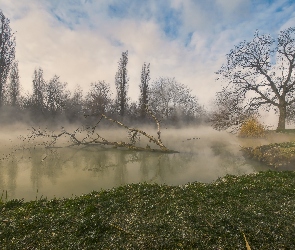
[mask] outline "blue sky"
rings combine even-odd
[[[67,82],[71,91],[79,84],[86,92],[89,88],[92,81],[104,80],[111,84],[114,92],[114,79],[117,68],[117,63],[123,51],[129,50],[129,58],[128,71],[130,79],[129,95],[135,101],[139,94],[140,71],[144,62],[151,63],[151,77],[152,81],[160,77],[174,77],[180,82],[190,87],[201,103],[206,106],[210,104],[214,97],[216,91],[221,89],[223,83],[216,81],[215,73],[226,59],[226,55],[235,45],[244,40],[251,40],[257,28],[261,33],[270,34],[275,37],[281,30],[295,25],[295,1],[286,0],[146,0],[47,0],[0,0],[0,7],[4,13],[11,21],[11,28],[16,31],[17,51],[16,57],[19,61],[21,83],[25,91],[31,91],[33,70],[41,65],[48,81],[55,74],[59,75],[62,81]]]

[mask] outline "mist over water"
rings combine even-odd
[[[269,140],[258,140],[241,139],[229,133],[216,131],[209,127],[198,127],[182,129],[162,129],[162,142],[170,149],[176,150],[180,153],[168,154],[149,152],[139,152],[95,146],[84,148],[80,147],[72,148],[34,148],[33,144],[27,150],[19,150],[22,141],[16,137],[21,134],[21,130],[14,129],[10,131],[3,129],[2,135],[1,154],[12,153],[0,162],[0,190],[5,196],[7,191],[8,199],[21,198],[28,200],[43,197],[51,198],[56,197],[60,198],[84,194],[96,190],[107,189],[130,183],[146,182],[173,185],[178,185],[196,181],[203,182],[210,182],[229,174],[240,175],[254,172],[263,169],[263,167],[245,160],[240,151],[240,146],[253,144],[257,145],[266,144]],[[107,138],[118,139],[127,138],[122,130],[106,130],[101,133]],[[144,146],[149,143],[143,139],[139,142]],[[155,131],[149,132],[155,136]],[[13,152],[13,148],[19,149]]]

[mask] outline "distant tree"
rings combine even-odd
[[[44,80],[42,68],[38,67],[40,68],[34,70],[32,83],[33,90],[32,94],[28,94],[23,98],[22,103],[23,108],[29,115],[27,116],[31,119],[30,121],[34,123],[37,122],[42,122],[46,116],[46,105],[45,101],[46,89],[46,81]]]
[[[13,62],[13,63],[10,70],[10,77],[9,75],[10,81],[7,90],[8,98],[8,102],[11,106],[15,107],[20,105],[20,84],[18,66],[18,62]]]
[[[19,122],[22,121],[25,116],[23,110],[21,109],[23,106],[23,99],[20,94],[20,83],[19,78],[18,65],[17,61],[15,61],[11,64],[10,69],[9,76],[7,80],[8,80],[2,91],[2,105],[0,108],[1,112],[0,113],[0,120],[1,124],[11,124],[15,122]]]
[[[64,83],[60,82],[59,76],[55,75],[54,76],[46,85],[46,93],[45,97],[46,97],[45,101],[46,107],[46,111],[50,113],[53,118],[58,114],[61,114],[64,110],[68,101],[69,95],[70,97],[70,92],[66,89],[67,83]]]
[[[249,98],[248,108],[253,109],[257,109],[262,106],[269,107],[274,107],[279,113],[278,130],[285,129],[285,125],[287,110],[295,101],[295,28],[291,27],[281,32],[276,40],[268,35],[259,35],[257,30],[252,41],[248,42],[242,42],[233,49],[227,55],[227,61],[217,73],[229,84],[228,91],[234,92],[238,95],[245,96],[247,93]]]
[[[148,106],[148,95],[149,89],[150,71],[150,64],[148,64],[144,63],[142,68],[141,75],[140,94],[139,103],[140,111],[140,115],[143,120],[146,116],[146,109]]]
[[[137,122],[139,117],[140,118],[141,118],[141,122],[142,121],[142,117],[140,117],[139,116],[140,112],[140,108],[137,102],[132,102],[129,104],[128,111],[128,121],[135,122]]]
[[[99,81],[91,84],[91,88],[87,95],[86,96],[86,106],[88,111],[92,114],[106,114],[110,112],[112,107],[112,101],[111,96],[112,94],[110,89],[110,85],[104,81]]]
[[[216,93],[216,98],[214,101],[214,106],[209,119],[211,123],[213,128],[217,130],[225,130],[229,128],[233,128],[240,125],[244,121],[250,117],[254,115],[254,110],[245,109],[244,107],[245,97],[237,94],[236,92],[230,92],[225,88],[221,91]]]
[[[12,63],[15,58],[15,38],[10,27],[10,20],[4,16],[3,12],[0,9],[0,17],[1,21],[0,32],[0,106],[2,106],[3,102],[3,93],[4,89],[7,79],[9,73],[10,67]]]
[[[43,72],[42,68],[38,67],[40,68],[34,70],[33,87],[33,94],[31,98],[31,104],[29,105],[33,106],[36,111],[41,111],[41,113],[44,113],[45,109],[45,99],[46,85],[46,81],[45,81],[43,76]]]
[[[198,103],[197,98],[191,94],[191,90],[183,84],[179,83],[173,78],[159,78],[158,80],[154,81],[150,88],[149,95],[149,106],[155,114],[162,117],[167,120],[181,121],[185,122],[189,122],[196,119],[200,117],[204,112],[202,108]]]
[[[83,114],[84,99],[83,98],[83,92],[80,86],[77,86],[73,93],[73,95],[72,97],[68,99],[65,109],[65,113],[68,120],[68,121],[73,122],[81,121],[81,117]]]
[[[119,61],[118,70],[115,77],[115,82],[117,91],[116,104],[117,107],[120,115],[121,116],[123,117],[127,108],[128,102],[127,94],[128,90],[128,82],[129,80],[127,76],[127,68],[126,68],[128,61],[128,51],[122,53],[122,56]]]

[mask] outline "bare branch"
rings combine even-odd
[[[156,152],[172,153],[176,153],[178,151],[171,150],[166,147],[163,143],[161,139],[160,123],[158,119],[154,116],[150,110],[146,111],[152,116],[155,121],[157,125],[157,138],[149,134],[142,130],[136,128],[130,127],[121,122],[116,120],[109,117],[104,114],[98,115],[86,115],[86,117],[91,116],[98,116],[99,118],[98,122],[94,126],[85,128],[78,128],[72,132],[68,132],[65,128],[62,127],[61,132],[57,133],[51,132],[46,130],[36,129],[33,126],[31,133],[27,138],[28,141],[34,140],[37,138],[48,138],[49,141],[45,140],[40,144],[47,148],[60,147],[56,145],[62,137],[68,137],[70,144],[67,144],[67,147],[80,146],[112,146],[115,148],[126,148],[130,150],[134,150]],[[109,121],[118,125],[124,128],[128,131],[129,137],[130,142],[118,141],[111,141],[103,137],[96,132],[98,126],[102,119]],[[147,138],[149,142],[153,143],[160,148],[152,148],[148,145],[145,147],[138,146],[136,143],[138,139],[138,135],[142,135]],[[80,136],[77,134],[83,134]],[[79,138],[82,136],[82,139]]]

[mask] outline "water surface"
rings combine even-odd
[[[197,181],[202,182],[210,182],[229,174],[239,175],[251,173],[266,168],[258,164],[246,160],[242,155],[240,149],[241,145],[259,145],[269,143],[268,139],[241,139],[225,132],[219,132],[209,128],[168,129],[162,132],[163,142],[171,149],[179,151],[179,153],[167,154],[148,152],[137,152],[110,148],[94,147],[83,148],[79,147],[71,148],[55,148],[47,149],[38,146],[34,149],[33,144],[29,149],[21,150],[17,144],[18,140],[10,141],[10,147],[1,148],[5,155],[13,148],[19,148],[0,162],[0,191],[2,191],[2,198],[6,199],[6,191],[8,199],[21,198],[30,200],[42,197],[53,198],[69,197],[88,193],[94,190],[108,189],[129,183],[143,182],[176,185]],[[106,135],[116,137],[115,131],[108,131]]]

